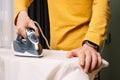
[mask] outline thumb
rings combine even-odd
[[[78,56],[77,55],[76,51],[72,50],[73,51],[68,51],[66,55],[67,58],[70,58]]]

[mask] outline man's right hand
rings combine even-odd
[[[39,35],[39,34],[38,30],[33,21],[33,20],[30,19],[26,11],[21,11],[18,15],[15,22],[16,28],[16,33],[24,37],[25,38],[27,38],[26,33],[26,28],[28,28],[29,27],[34,29],[37,36]]]

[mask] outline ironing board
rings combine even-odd
[[[96,74],[103,68],[107,66],[108,66],[108,62],[104,60],[102,66],[98,69],[92,72],[93,73],[86,74],[83,70],[79,65],[78,62],[78,58],[66,58],[65,54],[67,53],[65,51],[49,50],[43,49],[44,57],[38,58],[22,57],[14,56],[13,51],[9,49],[0,49],[0,80],[93,80]]]

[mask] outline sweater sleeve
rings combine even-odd
[[[28,9],[28,8],[32,2],[34,0],[14,0],[14,21],[20,11],[23,10],[27,11]]]
[[[96,44],[100,47],[101,47],[103,43],[106,38],[107,33],[108,23],[110,19],[110,15],[109,2],[111,1],[107,0],[94,0],[92,8],[92,15],[91,20],[89,24],[89,27],[88,31],[85,36],[83,41],[88,40]]]

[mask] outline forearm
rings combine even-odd
[[[108,28],[108,24],[110,17],[109,2],[109,0],[94,0],[93,4],[92,13],[91,21],[90,22],[88,32],[87,32],[85,37],[84,40],[88,40],[93,42],[99,46],[102,46],[103,43],[106,38],[107,28]]]

